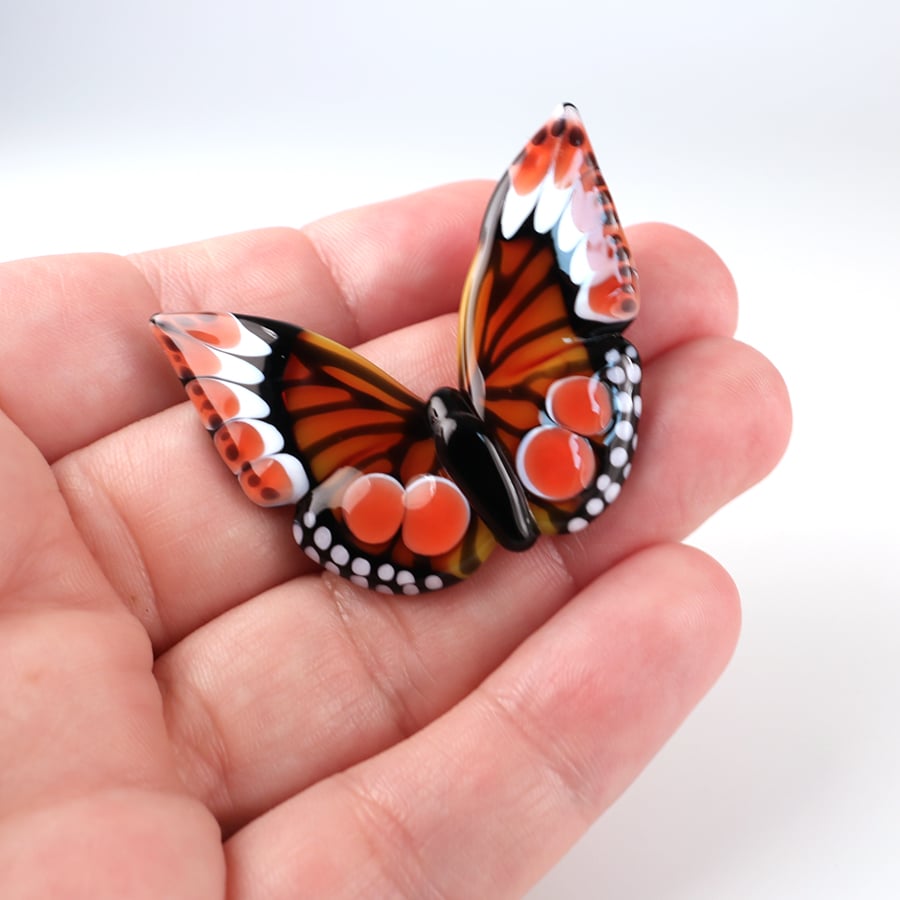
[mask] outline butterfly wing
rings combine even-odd
[[[460,383],[491,431],[505,447],[528,494],[532,512],[542,533],[555,533],[582,529],[615,499],[631,467],[640,408],[641,367],[636,349],[620,334],[639,311],[638,283],[626,239],[577,110],[566,104],[539,130],[501,179],[488,206],[477,251],[463,294],[460,335]]]
[[[212,436],[215,446],[249,498],[261,506],[296,504],[294,537],[308,555],[329,570],[380,591],[411,594],[443,587],[471,574],[494,547],[494,538],[438,464],[423,402],[388,375],[353,352],[317,334],[274,320],[222,313],[156,315],[152,321],[156,333]]]

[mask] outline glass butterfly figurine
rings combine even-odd
[[[621,334],[639,311],[638,284],[627,241],[577,110],[566,104],[534,135],[498,183],[487,208],[475,257],[462,292],[458,388],[440,387],[426,402],[355,352],[303,328],[256,316],[225,313],[156,314],[152,327],[225,462],[250,500],[262,506],[296,505],[293,535],[306,554],[326,569],[380,592],[414,594],[448,586],[470,575],[498,544],[517,552],[529,548],[540,535],[580,531],[614,501],[630,471],[641,407],[639,353]]]

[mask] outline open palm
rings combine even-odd
[[[685,233],[659,224],[629,230],[643,289],[643,314],[629,333],[646,361],[643,431],[632,477],[618,503],[582,534],[542,540],[525,555],[498,551],[469,582],[420,598],[379,596],[314,568],[291,541],[290,510],[264,511],[250,505],[216,455],[149,333],[145,320],[158,309],[231,309],[300,323],[361,351],[421,395],[456,380],[456,305],[488,188],[474,184],[449,187],[328,219],[303,231],[262,231],[124,259],[97,255],[25,261],[0,267],[0,439],[4,464],[0,487],[0,860],[4,897],[474,897],[518,895],[539,878],[637,774],[720,673],[732,650],[740,622],[736,591],[725,573],[705,555],[675,543],[774,466],[787,438],[790,412],[782,382],[766,359],[731,339],[737,304],[730,276],[710,249]]]

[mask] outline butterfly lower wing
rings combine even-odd
[[[636,349],[620,335],[639,310],[637,279],[625,236],[575,107],[565,106],[535,135],[499,183],[487,209],[478,249],[464,291],[461,312],[460,382],[491,431],[505,447],[528,494],[532,512],[543,533],[580,530],[614,500],[630,470],[640,409],[641,367]]]
[[[410,594],[443,587],[469,575],[493,549],[494,538],[470,508],[457,487],[440,472],[422,401],[385,373],[351,351],[323,337],[288,324],[262,318],[221,313],[157,315],[152,321],[157,335],[211,434],[216,447],[250,499],[263,506],[296,504],[294,537],[307,554],[327,569],[375,590]]]

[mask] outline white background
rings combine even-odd
[[[728,674],[633,788],[533,892],[531,898],[896,898],[900,892],[900,553],[896,388],[900,293],[900,4],[888,1],[620,2],[346,2],[41,2],[3,3],[0,29],[0,258],[76,250],[130,251],[268,224],[298,224],[341,208],[463,177],[497,177],[524,139],[561,98],[578,102],[625,221],[671,220],[704,236],[733,267],[743,299],[739,336],[761,347],[783,370],[795,404],[795,437],[778,473],[715,517],[693,540],[726,563],[742,590],[746,610],[743,639]]]

